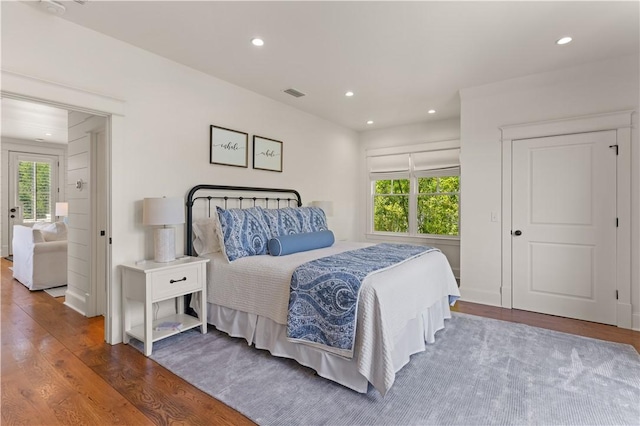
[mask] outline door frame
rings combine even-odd
[[[28,141],[11,138],[4,138],[1,146],[2,165],[0,168],[2,172],[2,183],[0,193],[4,194],[0,202],[3,212],[2,221],[2,228],[0,232],[2,235],[2,256],[6,256],[10,253],[12,232],[10,220],[8,217],[8,211],[12,204],[10,197],[10,183],[12,171],[12,167],[10,159],[12,153],[22,153],[26,155],[40,155],[55,156],[60,164],[58,167],[58,180],[56,183],[59,190],[56,196],[56,201],[60,201],[65,199],[65,183],[63,170],[66,170],[66,147],[62,146],[52,146],[53,144],[46,145],[39,142]]]
[[[635,114],[633,110],[583,116],[564,119],[503,126],[499,128],[501,132],[502,166],[502,244],[501,307],[512,309],[512,146],[520,140],[525,139],[609,130],[615,130],[619,154],[617,158],[617,206],[618,226],[616,230],[616,287],[618,294],[616,309],[617,327],[632,328],[633,318],[631,299],[631,140],[631,131]]]
[[[1,70],[2,83],[1,96],[13,99],[28,101],[91,114],[106,117],[106,128],[108,132],[106,143],[107,158],[106,177],[106,195],[107,211],[106,236],[111,242],[112,234],[113,207],[111,182],[112,176],[112,146],[124,146],[124,134],[125,124],[124,120],[125,106],[125,101],[117,98],[92,92],[60,83],[43,80],[39,78],[11,71]],[[114,344],[122,342],[121,290],[117,273],[114,269],[112,244],[107,244],[106,254],[107,294],[104,328],[104,338],[107,343]]]

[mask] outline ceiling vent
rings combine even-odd
[[[286,93],[297,98],[302,97],[307,95],[293,88],[290,88],[283,91]]]

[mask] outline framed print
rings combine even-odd
[[[210,164],[217,164],[240,167],[248,167],[248,134],[234,130],[212,125],[210,127]]]
[[[253,168],[256,169],[282,172],[283,162],[283,142],[259,136],[253,135]]]

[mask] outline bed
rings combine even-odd
[[[384,396],[393,385],[396,373],[409,362],[411,355],[425,350],[425,345],[434,342],[436,332],[444,327],[445,319],[450,318],[450,305],[460,296],[455,278],[446,257],[437,249],[424,251],[397,264],[369,273],[362,281],[356,304],[354,323],[354,339],[351,356],[333,352],[311,342],[294,341],[287,336],[287,323],[293,274],[301,267],[329,256],[344,256],[372,246],[372,244],[337,241],[329,246],[290,254],[285,256],[249,255],[229,261],[224,249],[225,241],[219,222],[224,220],[220,212],[242,209],[258,209],[282,211],[303,206],[300,196],[295,190],[207,185],[198,185],[191,189],[187,197],[186,254],[209,258],[207,281],[207,301],[192,298],[190,305],[197,313],[202,303],[207,303],[207,322],[231,336],[242,338],[259,349],[267,350],[274,356],[290,358],[316,371],[318,375],[365,394],[371,386]]]

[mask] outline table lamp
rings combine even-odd
[[[59,217],[63,217],[63,222],[67,224],[68,208],[68,203],[66,202],[56,202],[55,205],[55,216]]]
[[[332,216],[333,214],[333,202],[331,201],[313,201],[309,204],[314,207],[320,208],[324,211],[326,216]]]
[[[172,225],[181,224],[185,222],[184,209],[184,203],[181,197],[164,197],[160,198],[145,198],[143,201],[143,224],[149,226],[162,225],[154,230],[154,261],[162,263],[169,262],[175,260],[175,229]]]

